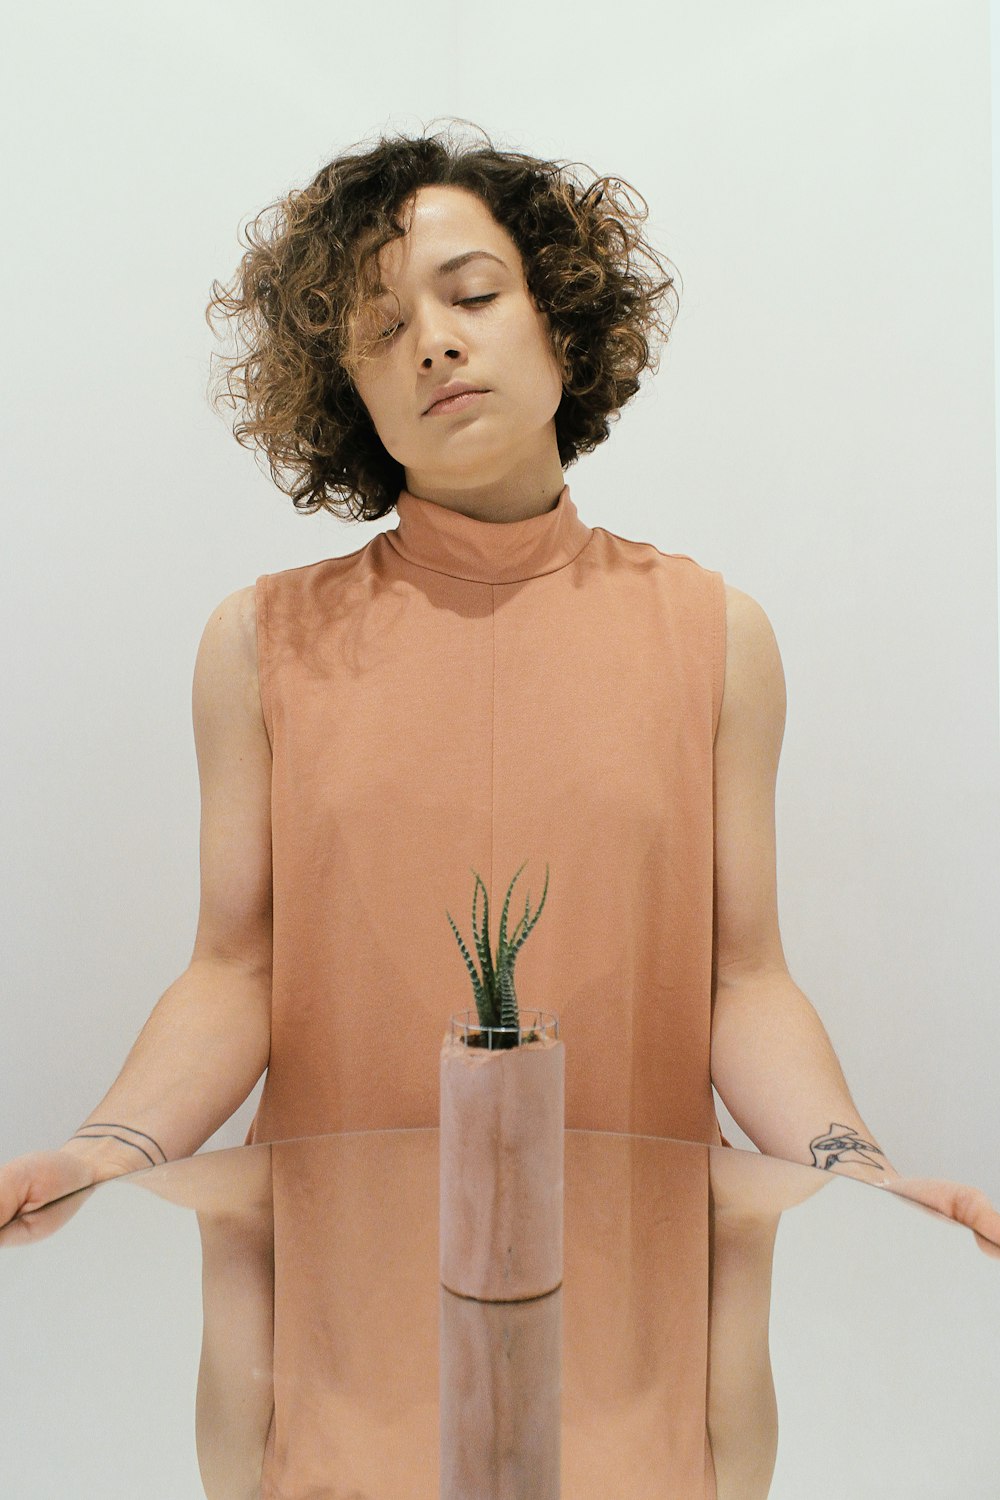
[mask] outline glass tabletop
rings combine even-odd
[[[0,1313],[4,1492],[21,1500],[278,1500],[608,1500],[793,1500],[977,1500],[1000,1495],[1000,1263],[977,1250],[971,1232],[930,1210],[856,1180],[734,1149],[643,1136],[565,1131],[563,1283],[530,1302],[486,1303],[452,1294],[439,1281],[439,1130],[432,1128],[337,1134],[210,1152],[130,1174],[68,1196],[0,1229]]]

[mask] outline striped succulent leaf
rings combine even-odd
[[[519,1026],[519,1014],[513,975],[513,969],[517,954],[536,923],[545,902],[549,880],[549,868],[547,864],[545,885],[539,907],[532,918],[530,914],[530,894],[526,902],[525,911],[508,939],[506,928],[507,917],[514,885],[524,867],[524,862],[514,876],[508,889],[502,911],[495,967],[489,944],[489,909],[487,887],[474,869],[475,882],[472,917],[475,948],[484,972],[480,975],[450,913],[446,913],[471,978],[480,1027]],[[482,927],[477,927],[477,905],[480,885],[483,891],[484,907]]]

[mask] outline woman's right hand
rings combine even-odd
[[[0,1249],[30,1243],[46,1238],[74,1215],[88,1196],[79,1191],[144,1164],[140,1159],[127,1161],[75,1144],[64,1148],[32,1152],[0,1164]],[[68,1198],[65,1203],[40,1214],[36,1211],[61,1198]]]

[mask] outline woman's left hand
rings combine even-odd
[[[910,1177],[893,1175],[875,1184],[884,1190],[897,1193],[922,1206],[944,1215],[972,1230],[979,1248],[989,1256],[1000,1259],[1000,1214],[982,1190],[973,1186],[941,1179]]]

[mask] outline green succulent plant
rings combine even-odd
[[[519,1027],[519,1016],[513,976],[513,969],[517,954],[537,921],[545,902],[550,868],[546,865],[545,885],[539,906],[533,917],[529,917],[530,895],[526,901],[525,912],[508,939],[506,932],[507,915],[514,885],[523,868],[523,863],[514,876],[508,889],[502,912],[497,953],[495,963],[490,949],[488,892],[485,884],[474,869],[475,882],[472,915],[474,941],[483,971],[480,975],[450,913],[446,912],[471,978],[480,1027]],[[516,1046],[522,1040],[515,1031],[498,1036],[497,1046]],[[484,906],[482,930],[476,928],[478,894],[482,886]],[[537,1039],[537,1032],[531,1031],[522,1039],[526,1042]]]

